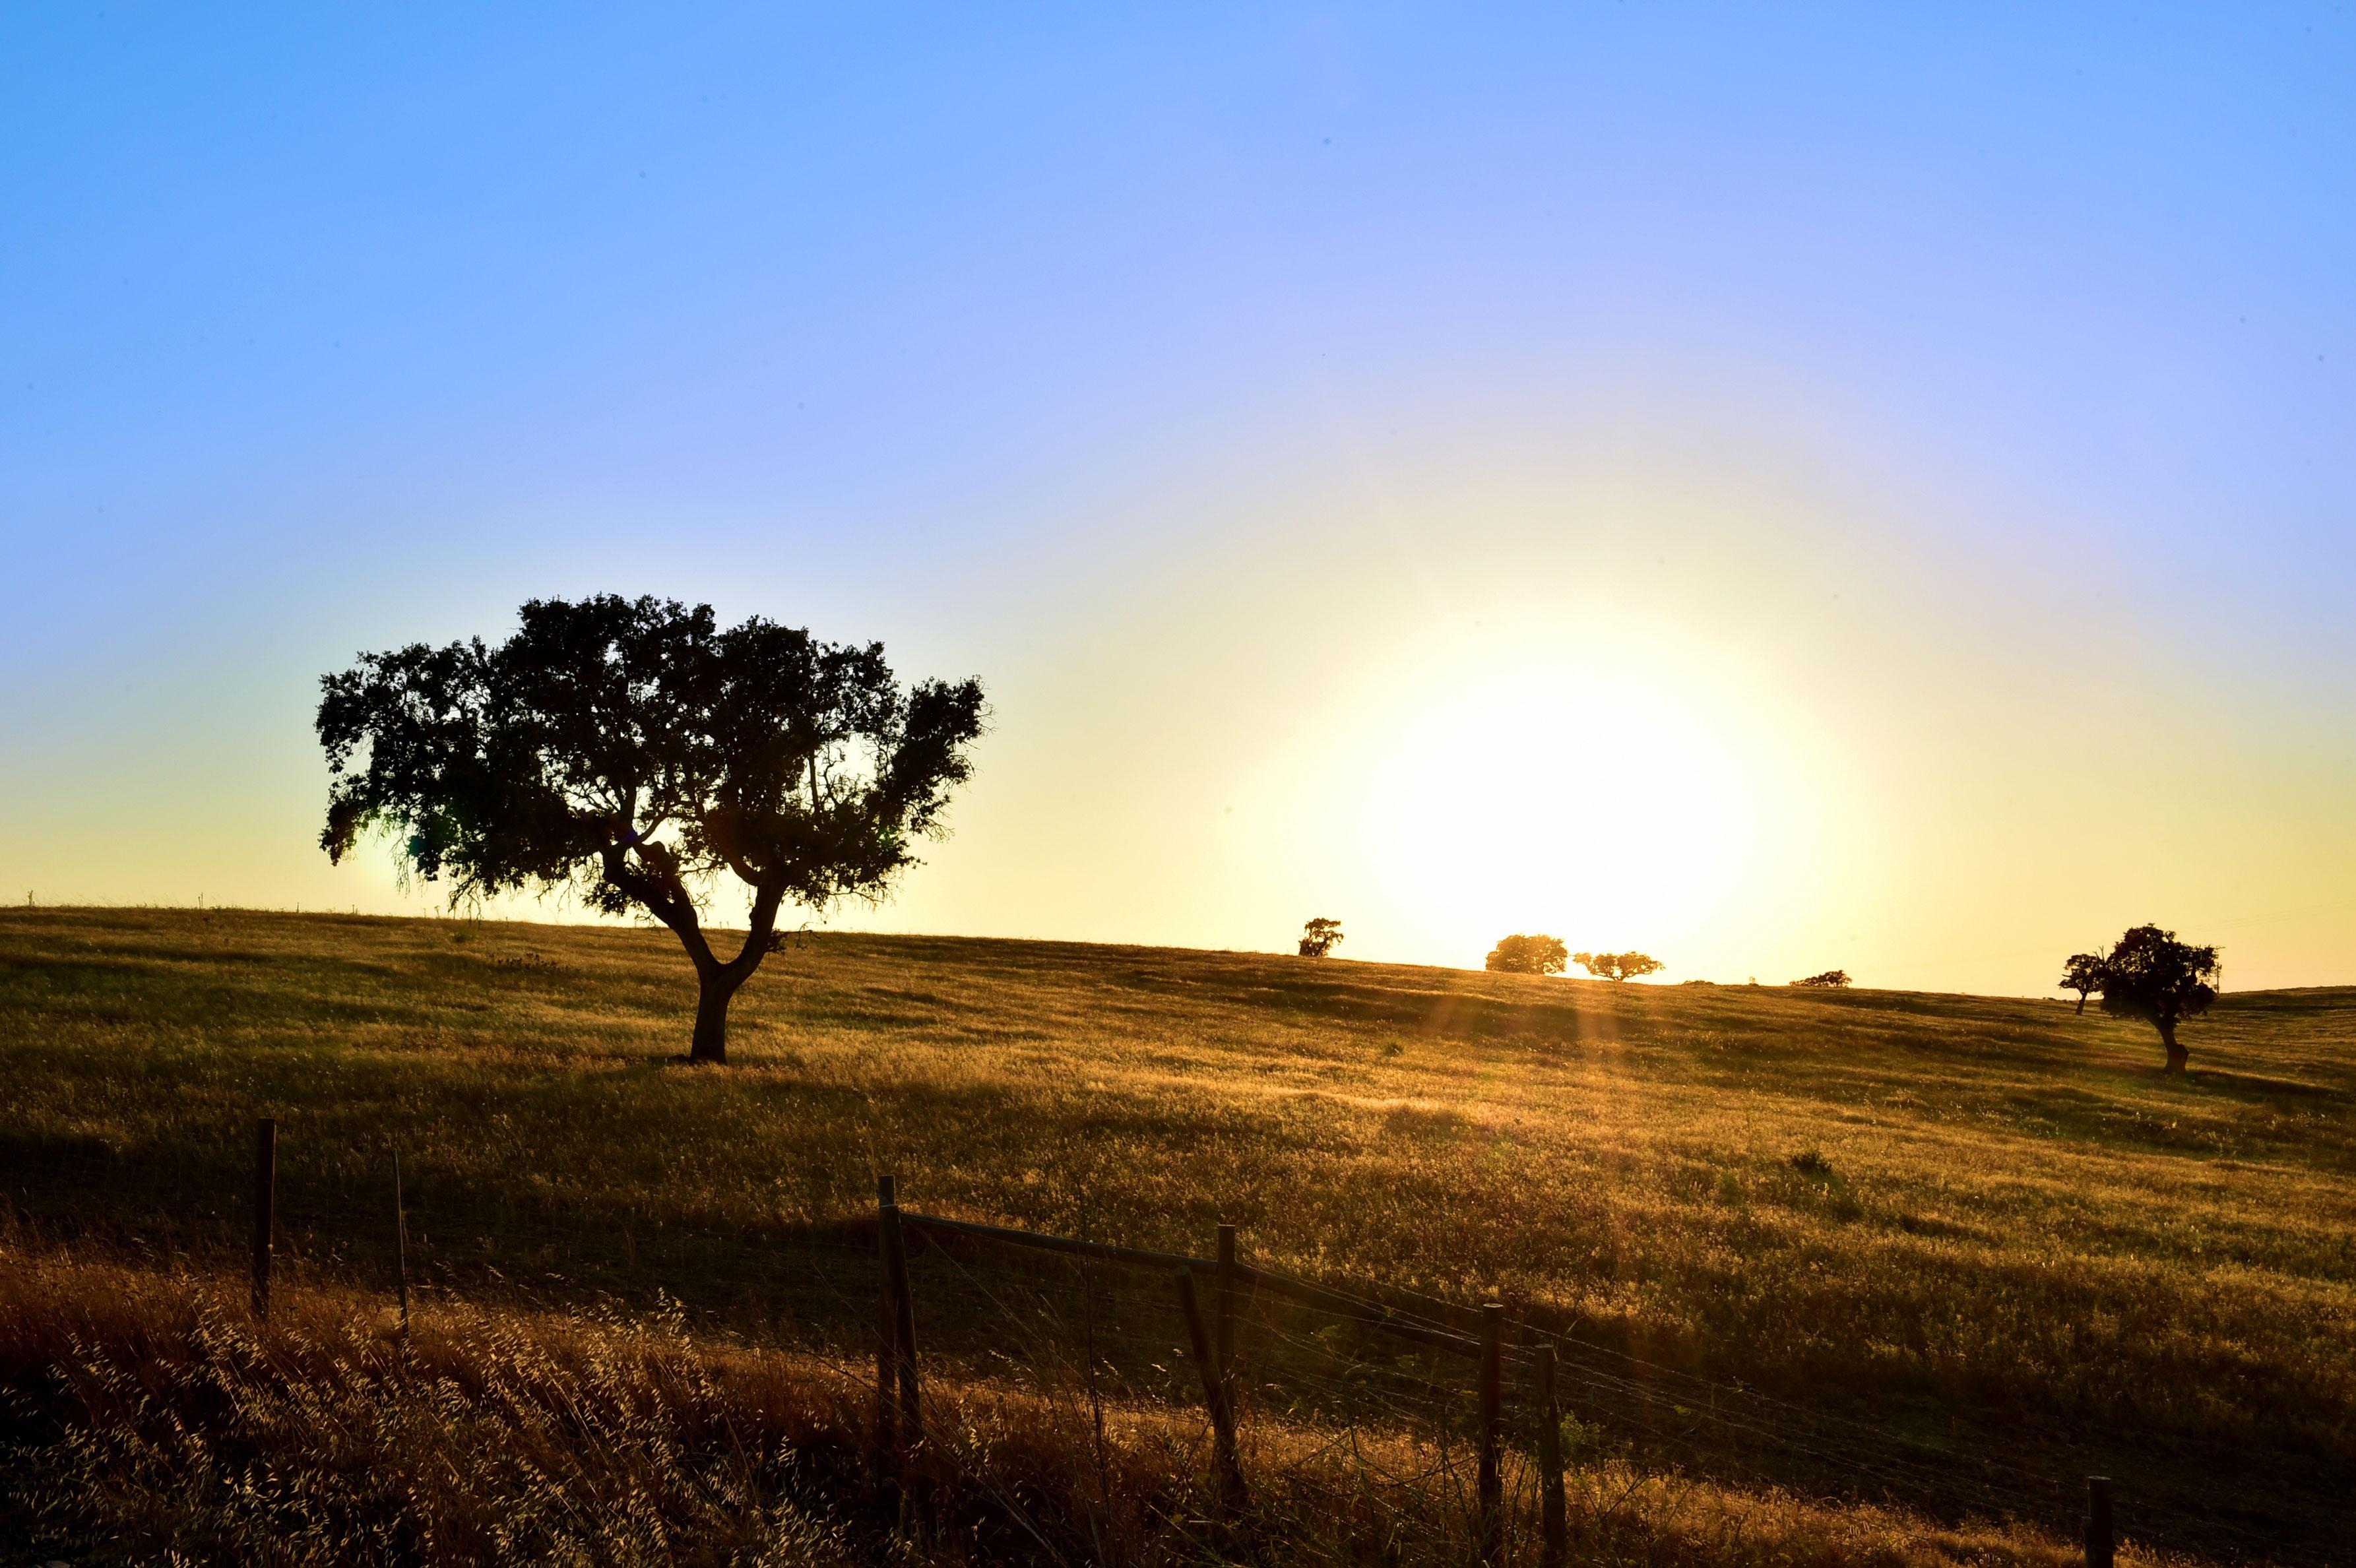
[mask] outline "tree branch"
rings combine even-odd
[[[783,884],[756,884],[755,900],[749,914],[747,933],[744,944],[736,956],[724,966],[731,978],[740,984],[752,974],[773,948],[776,917],[784,895]]]
[[[632,869],[626,858],[629,848],[643,847],[643,840],[608,846],[600,853],[605,880],[627,898],[640,904],[678,935],[699,972],[718,965],[701,927],[694,904],[674,872],[667,871],[659,877]]]

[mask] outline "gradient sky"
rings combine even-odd
[[[252,9],[16,7],[0,26],[0,501],[10,590],[0,626],[0,885],[53,901],[433,909],[376,851],[333,869],[316,847],[327,777],[310,727],[318,676],[366,648],[505,632],[527,596],[648,591],[885,644],[904,675],[982,676],[996,718],[948,840],[886,910],[838,915],[849,926],[1281,949],[1311,914],[1343,918],[1346,955],[1472,965],[1510,930],[1659,954],[1670,978],[1780,979],[1839,964],[1867,985],[2039,992],[2071,953],[2148,919],[2224,946],[2229,988],[2356,981],[2356,23],[2350,7],[1373,6]]]

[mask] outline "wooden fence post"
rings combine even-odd
[[[1232,1412],[1224,1381],[1215,1362],[1200,1308],[1191,1270],[1182,1267],[1174,1272],[1174,1283],[1192,1351],[1202,1382],[1214,1432],[1215,1463],[1220,1474],[1223,1501],[1230,1514],[1239,1514],[1247,1508],[1248,1499],[1240,1467]]]
[[[1478,1515],[1479,1561],[1487,1568],[1493,1568],[1503,1560],[1502,1410],[1504,1307],[1491,1302],[1482,1307],[1481,1354],[1478,1386],[1479,1451],[1478,1470]]]
[[[875,1431],[879,1472],[889,1474],[895,1467],[899,1445],[896,1429],[897,1336],[897,1308],[894,1289],[885,1216],[896,1211],[895,1181],[891,1174],[878,1177],[878,1228],[879,1301]]]
[[[251,1307],[257,1317],[267,1318],[270,1307],[270,1281],[274,1228],[274,1189],[276,1127],[274,1119],[266,1117],[258,1120],[255,1150]]]
[[[406,1228],[400,1160],[397,1146],[391,1153],[392,1165],[398,1297],[401,1332],[405,1345],[410,1336],[410,1296],[406,1264]]]
[[[916,1332],[903,1228],[893,1178],[886,1176],[879,1180],[879,1220],[894,1355],[896,1363],[901,1438],[911,1446],[923,1442],[923,1432]]]
[[[2115,1552],[2112,1482],[2109,1477],[2091,1477],[2087,1478],[2087,1509],[2084,1524],[2084,1562],[2087,1568],[2114,1568]]]
[[[1537,1456],[1540,1467],[1542,1521],[1541,1568],[1563,1568],[1567,1554],[1567,1530],[1564,1474],[1555,1349],[1547,1343],[1537,1349],[1538,1413]]]
[[[1235,1391],[1235,1318],[1237,1303],[1237,1238],[1234,1225],[1222,1222],[1216,1226],[1215,1254],[1215,1266],[1214,1347],[1219,1376],[1232,1413]]]

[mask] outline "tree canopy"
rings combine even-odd
[[[1569,959],[1563,941],[1551,935],[1516,933],[1501,939],[1487,956],[1484,968],[1494,972],[1552,975],[1563,973]]]
[[[322,847],[337,861],[371,830],[395,835],[404,869],[428,881],[449,880],[454,903],[518,891],[570,890],[602,912],[649,914],[678,934],[700,976],[692,1061],[724,1061],[727,1002],[778,942],[776,918],[787,901],[819,911],[845,898],[882,899],[922,837],[939,835],[951,790],[969,775],[969,748],[984,725],[979,682],[897,684],[879,645],[834,645],[756,616],[723,630],[710,606],[604,595],[525,603],[516,635],[494,648],[479,639],[362,656],[351,669],[325,677],[316,725],[333,778]],[[723,872],[750,890],[746,938],[734,956],[723,960],[707,941],[701,915]]]
[[[1665,966],[1663,962],[1633,950],[1622,953],[1580,953],[1571,955],[1571,959],[1593,976],[1614,981],[1623,981],[1658,972]]]
[[[2065,970],[2057,984],[2060,988],[2077,992],[2079,998],[2074,1013],[2083,1014],[2088,997],[2102,988],[2104,956],[2094,952],[2072,955],[2065,962]]]
[[[1851,986],[1851,978],[1846,971],[1841,969],[1832,969],[1790,982],[1793,987],[1816,988],[1842,988]]]
[[[2148,924],[2129,930],[2101,962],[2098,977],[2103,1010],[2113,1015],[2136,1018],[2151,1023],[2160,1036],[2166,1053],[2166,1072],[2179,1076],[2186,1071],[2190,1054],[2175,1037],[2180,1020],[2205,1011],[2214,1000],[2221,970],[2217,947],[2184,944],[2174,933]]]
[[[1299,944],[1299,953],[1301,956],[1321,958],[1328,956],[1333,947],[1344,940],[1341,921],[1319,916],[1305,923]]]

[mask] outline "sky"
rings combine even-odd
[[[885,905],[804,917],[836,926],[1286,951],[1312,915],[1344,921],[1342,956],[1471,966],[1511,931],[1661,956],[1664,979],[1780,980],[1839,965],[1867,986],[2040,994],[2074,953],[2149,921],[2222,946],[2228,989],[2356,981],[2356,11],[2348,6],[1646,6],[154,7],[18,6],[0,27],[0,884],[15,901],[439,911],[380,847],[333,867],[316,847],[328,776],[311,726],[319,677],[370,648],[508,633],[528,597],[651,592],[884,645],[904,677],[981,677],[993,720],[944,839]],[[521,900],[493,913],[581,919],[571,905]]]

